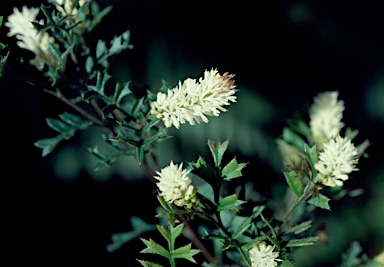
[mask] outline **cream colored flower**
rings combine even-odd
[[[54,42],[54,38],[49,36],[46,32],[41,32],[37,35],[37,31],[33,26],[32,22],[36,21],[37,14],[39,13],[39,8],[28,8],[24,5],[21,13],[15,6],[13,9],[14,12],[8,17],[8,21],[4,24],[11,29],[7,34],[7,36],[15,36],[19,40],[17,43],[19,47],[29,50],[37,54],[43,51],[48,51],[48,42]],[[40,20],[41,25],[44,20]]]
[[[333,187],[336,186],[342,186],[344,181],[348,179],[348,174],[352,172],[357,170],[356,165],[358,162],[358,152],[355,146],[351,142],[351,140],[347,138],[342,138],[339,134],[336,138],[332,138],[329,142],[324,144],[324,150],[319,153],[319,161],[315,164],[315,168],[319,171],[318,177],[320,182],[327,186]]]
[[[310,128],[314,141],[319,144],[328,142],[329,139],[337,136],[344,125],[341,121],[343,116],[344,106],[344,102],[340,100],[337,100],[338,96],[338,91],[333,91],[331,92],[324,92],[320,94],[314,98],[314,102],[309,110],[310,116]]]
[[[54,43],[54,38],[47,33],[43,31],[37,34],[37,31],[33,26],[32,22],[36,21],[37,14],[39,13],[39,8],[28,8],[24,5],[21,12],[14,6],[13,13],[8,17],[8,21],[4,23],[10,30],[7,34],[7,36],[15,36],[18,40],[17,45],[21,48],[31,51],[35,54],[35,58],[29,62],[36,67],[41,70],[44,64],[48,64],[51,68],[55,69],[58,63],[56,57],[48,49],[50,43]],[[39,23],[42,24],[44,20],[40,20]]]
[[[254,267],[274,267],[278,265],[277,261],[281,261],[276,257],[280,256],[278,252],[273,252],[275,246],[267,245],[266,246],[266,242],[262,241],[253,246],[249,251],[249,255],[251,262],[251,266]]]
[[[205,71],[204,76],[197,81],[188,77],[182,84],[180,81],[178,86],[168,91],[167,94],[160,92],[157,95],[157,100],[151,103],[151,113],[155,115],[164,122],[166,127],[171,127],[173,124],[176,128],[188,121],[192,126],[196,122],[200,123],[202,121],[206,123],[209,122],[207,116],[218,116],[222,112],[228,111],[224,107],[232,102],[236,102],[235,89],[233,75],[226,73],[220,75],[217,70],[212,69],[211,71]]]
[[[165,200],[178,206],[185,206],[188,208],[190,208],[198,203],[198,200],[196,194],[197,190],[191,183],[191,181],[188,175],[190,171],[188,171],[182,168],[182,164],[179,166],[171,161],[170,165],[162,169],[161,172],[155,172],[159,175],[154,177],[158,180],[157,186],[160,191],[160,195],[164,197]]]

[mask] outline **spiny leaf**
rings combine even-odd
[[[217,209],[218,212],[225,210],[231,210],[238,211],[240,205],[241,205],[246,202],[245,201],[239,200],[238,201],[237,196],[238,195],[235,194],[225,197],[220,201],[218,206]]]
[[[228,181],[234,178],[237,178],[243,175],[241,171],[246,165],[246,163],[244,163],[238,164],[236,158],[234,158],[222,169],[221,174],[225,181]]]
[[[51,153],[58,144],[64,139],[62,135],[58,135],[58,136],[51,138],[47,138],[39,140],[33,144],[36,146],[44,150],[42,152],[42,157],[44,157]]]
[[[147,267],[163,267],[162,265],[155,263],[147,261],[139,260],[138,260],[142,266]]]
[[[319,193],[320,194],[318,194],[309,200],[308,199],[308,203],[309,203],[315,206],[319,207],[323,209],[330,210],[330,207],[328,203],[330,200],[329,198]]]
[[[250,217],[248,217],[238,229],[232,234],[232,238],[235,239],[236,239],[242,234],[251,226],[252,218]]]
[[[162,246],[151,239],[147,240],[140,238],[142,241],[147,247],[140,252],[142,253],[146,253],[157,254],[167,258],[170,258],[170,252],[168,251]]]
[[[218,168],[220,168],[223,155],[225,152],[228,146],[228,140],[222,143],[218,142],[214,142],[210,140],[208,140],[208,145],[214,159],[215,166]]]
[[[287,233],[291,233],[298,234],[305,231],[311,227],[312,225],[312,221],[310,220],[308,221],[306,221],[292,227],[285,231]]]
[[[196,249],[191,249],[191,244],[188,244],[184,246],[177,249],[173,251],[172,256],[175,258],[183,258],[190,261],[194,263],[196,263],[195,259],[192,257],[200,252],[200,251]]]

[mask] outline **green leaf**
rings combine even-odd
[[[106,246],[106,250],[111,253],[113,252],[129,241],[137,237],[141,234],[145,232],[154,230],[157,228],[153,225],[147,223],[140,218],[135,216],[132,216],[130,220],[133,230],[129,232],[118,233],[114,234],[111,236],[112,242],[113,243]]]
[[[283,260],[280,267],[294,267],[294,265],[288,260]]]
[[[65,139],[68,139],[73,136],[76,130],[75,127],[72,126],[65,123],[60,120],[54,119],[48,119],[50,118],[46,119],[48,126],[50,127],[56,131],[62,134]]]
[[[139,165],[141,166],[141,164],[144,158],[144,147],[140,146],[141,147],[136,147],[136,157]]]
[[[132,93],[132,92],[129,88],[129,86],[130,82],[127,82],[122,84],[118,83],[116,85],[114,95],[113,103],[119,106],[122,99],[123,98],[128,95]]]
[[[0,16],[0,28],[2,26],[3,18],[3,16]]]
[[[234,158],[222,169],[221,174],[225,181],[228,181],[234,178],[238,178],[238,177],[242,176],[241,170],[246,166],[246,163],[244,163],[238,164],[236,158]]]
[[[242,234],[251,226],[252,218],[250,217],[246,219],[234,233],[233,231],[232,238],[235,239],[236,239]]]
[[[150,137],[144,140],[142,146],[145,147],[157,140],[166,138],[170,138],[170,136],[165,135],[162,129],[159,129],[157,132]]]
[[[102,18],[106,15],[112,10],[112,6],[108,6],[103,9],[103,10],[96,12],[92,12],[94,16],[93,20],[92,20],[88,30],[88,32],[92,30],[95,26],[101,22]],[[94,1],[91,2],[93,9],[94,10],[95,10],[95,6],[97,6],[97,3]]]
[[[312,225],[312,221],[310,220],[301,223],[286,230],[285,233],[289,234],[290,233],[298,234],[303,232],[309,229]]]
[[[76,127],[78,129],[82,130],[87,128],[92,125],[92,122],[84,119],[83,118],[67,112],[63,112],[65,113],[59,115],[59,118],[63,121],[69,125]]]
[[[42,152],[42,157],[44,157],[51,153],[58,144],[64,139],[62,135],[58,135],[58,136],[51,138],[47,138],[39,140],[33,144],[36,146],[44,150]]]
[[[328,203],[330,200],[329,198],[319,193],[317,196],[315,196],[306,202],[308,202],[308,203],[321,208],[323,209],[330,210],[330,207]]]
[[[354,241],[352,242],[351,243],[349,249],[344,253],[341,255],[342,263],[340,267],[352,267],[356,266],[357,267],[361,262],[361,258],[360,260],[359,255],[362,251],[362,248],[359,243],[360,242]]]
[[[184,246],[177,249],[173,251],[172,256],[175,258],[183,258],[190,261],[191,262],[196,263],[195,259],[192,257],[200,252],[200,251],[196,249],[191,249],[191,244],[188,244]]]
[[[250,240],[252,241],[249,241],[242,246],[246,251],[247,251],[253,247],[255,245],[261,241],[263,241],[267,239],[265,236],[258,236],[260,237],[255,237],[257,238]]]
[[[261,205],[259,206],[255,206],[252,210],[252,218],[254,219],[261,214],[261,213],[266,207],[265,205]]]
[[[118,107],[114,104],[110,104],[106,106],[101,110],[101,111],[103,118],[104,119],[110,116],[112,112],[113,113],[117,108]]]
[[[106,42],[101,40],[98,40],[96,47],[96,58],[99,58],[107,51]]]
[[[157,228],[162,235],[167,241],[169,243],[174,245],[175,243],[176,238],[180,235],[183,229],[184,225],[182,224],[180,224],[175,227],[173,227],[170,223],[168,229],[163,226],[157,225]]]
[[[163,267],[163,266],[156,263],[150,262],[148,261],[138,260],[142,266],[147,267]]]
[[[208,145],[214,159],[215,166],[218,168],[220,168],[223,155],[227,149],[228,145],[228,140],[222,143],[218,142],[214,142],[210,140],[208,140]]]
[[[88,56],[85,63],[85,68],[87,73],[89,74],[91,73],[94,66],[94,61],[92,57],[93,56]]]
[[[288,173],[284,171],[284,175],[289,186],[292,190],[298,199],[299,198],[302,196],[304,190],[303,187],[302,180],[300,179],[295,171],[292,171]]]
[[[314,165],[319,161],[318,156],[317,146],[315,145],[311,147],[310,147],[306,144],[305,143],[304,148],[305,156],[310,165],[312,175],[311,180],[313,180],[316,176],[318,172]]]
[[[307,246],[316,244],[316,243],[319,239],[318,235],[313,237],[309,237],[298,239],[292,239],[288,242],[286,246],[289,247],[294,247]]]
[[[47,10],[47,7],[42,4],[41,3],[40,8],[47,19],[48,23],[51,24],[55,25],[55,23],[51,15],[51,12]]]
[[[218,212],[225,210],[229,210],[238,211],[240,205],[241,205],[246,202],[245,201],[239,200],[238,201],[237,196],[238,195],[235,194],[225,197],[220,201],[218,206],[217,209]]]
[[[139,253],[146,253],[157,254],[167,258],[170,258],[170,252],[168,251],[162,246],[151,239],[147,240],[140,238],[142,241],[142,242],[148,247],[144,249]]]
[[[303,149],[305,143],[302,137],[287,127],[286,126],[283,130],[283,132],[282,136],[284,140],[290,144],[291,144],[300,150],[304,150]]]

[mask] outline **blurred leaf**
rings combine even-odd
[[[55,130],[63,135],[63,138],[68,139],[72,137],[76,131],[76,128],[61,121],[62,120],[52,119],[48,119],[50,118],[46,119],[48,126]]]
[[[155,263],[147,261],[139,260],[138,260],[142,266],[147,267],[163,267],[162,265]]]
[[[280,267],[294,267],[294,265],[288,260],[283,260]]]
[[[33,144],[36,146],[44,150],[42,152],[42,157],[44,157],[53,151],[56,146],[64,139],[62,135],[58,135],[58,136],[51,138],[47,138],[39,140]]]
[[[114,234],[111,236],[112,242],[112,244],[108,244],[106,248],[108,252],[112,253],[126,243],[133,239],[137,237],[141,234],[148,231],[154,230],[156,229],[155,225],[149,224],[144,221],[140,218],[135,216],[131,216],[130,222],[133,228],[133,230],[129,232],[119,233]]]
[[[298,199],[299,198],[302,196],[304,190],[303,187],[302,180],[300,179],[295,171],[292,171],[288,173],[284,171],[284,175],[289,186],[292,190]]]
[[[91,121],[85,120],[80,117],[70,113],[66,112],[63,112],[65,113],[59,115],[59,118],[64,121],[64,122],[81,130],[88,128],[92,123]]]
[[[356,267],[360,266],[361,260],[358,256],[362,251],[362,247],[360,246],[359,242],[355,241],[353,241],[347,251],[341,255],[342,262],[340,266],[341,267]]]
[[[290,144],[291,144],[297,148],[298,149],[302,151],[304,147],[305,142],[304,141],[300,136],[289,128],[287,127],[286,126],[283,130],[282,138],[287,142]]]

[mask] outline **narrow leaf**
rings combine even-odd
[[[163,267],[162,265],[155,263],[147,261],[139,260],[138,260],[142,266],[147,267]]]
[[[312,225],[312,221],[310,220],[301,223],[297,225],[292,227],[285,231],[287,233],[291,233],[298,234],[305,231],[311,227]]]
[[[232,238],[235,239],[236,239],[242,234],[251,226],[252,218],[250,217],[246,219],[240,226],[232,235]]]
[[[293,239],[288,242],[286,246],[289,247],[294,247],[305,246],[314,245],[319,239],[318,235],[313,237],[310,237],[298,239]]]

